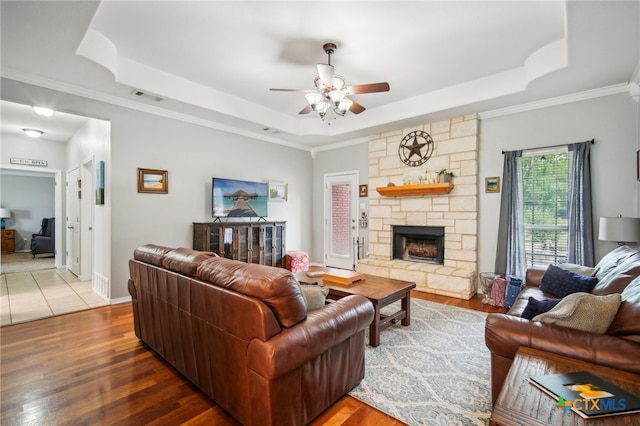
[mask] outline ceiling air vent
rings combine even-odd
[[[156,101],[156,102],[160,102],[164,100],[164,98],[160,97],[160,96],[137,89],[134,89],[131,93],[135,96],[142,98],[143,98]]]

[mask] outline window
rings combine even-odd
[[[568,153],[566,149],[552,151],[523,153],[521,161],[522,169],[522,184],[525,257],[527,267],[546,267],[549,263],[567,262],[568,238]]]

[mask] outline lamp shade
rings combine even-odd
[[[640,239],[640,218],[608,217],[600,217],[599,236],[599,240],[605,241],[626,242],[630,242],[637,243]]]
[[[11,210],[4,208],[0,208],[0,218],[4,219],[11,218]]]

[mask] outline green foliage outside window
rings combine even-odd
[[[557,151],[550,153],[527,155],[523,155],[522,162],[523,206],[525,230],[525,243],[526,259],[528,267],[543,266],[560,261],[566,261],[568,224],[567,219],[568,169],[568,155],[566,151]]]

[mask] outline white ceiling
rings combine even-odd
[[[609,87],[621,87],[638,78],[640,51],[640,3],[636,1],[498,1],[418,1],[404,2],[382,1],[253,1],[104,1],[100,2],[1,1],[1,76],[264,139],[310,149],[365,137],[373,133],[410,126],[455,115],[486,111]],[[331,62],[350,85],[388,81],[391,91],[352,97],[368,110],[323,122],[315,114],[297,115],[306,103],[302,93],[272,92],[269,88],[313,88],[317,64],[328,60],[321,46],[327,41],[338,44]],[[2,109],[2,127],[14,121]],[[142,98],[132,95],[134,88],[151,94]],[[55,98],[44,100],[56,109]]]
[[[22,129],[34,129],[44,131],[42,138],[49,140],[61,142],[67,142],[89,119],[85,117],[69,114],[57,111],[51,117],[46,117],[36,114],[31,106],[0,100],[1,131],[3,135],[11,135],[15,136],[26,137]]]

